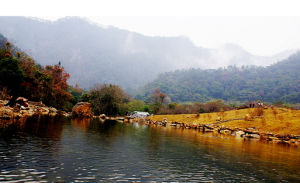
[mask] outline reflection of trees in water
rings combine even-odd
[[[125,138],[134,134],[136,130],[134,126],[124,124],[116,121],[105,120],[104,122],[100,123],[100,125],[95,125],[97,126],[97,132],[101,137],[105,139],[107,143],[111,143],[121,138]],[[95,123],[92,124],[96,124],[96,122],[97,121],[92,121],[95,122]]]
[[[64,122],[67,122],[68,119],[64,117],[56,116],[58,117],[42,116],[34,116],[27,119],[25,124],[24,127],[23,131],[32,135],[43,138],[48,138],[52,140],[59,140],[61,137]]]
[[[30,135],[40,137],[46,137],[55,140],[55,139],[59,139],[61,136],[63,126],[63,122],[67,120],[66,118],[61,117],[39,116],[33,116],[26,119],[12,120],[1,120],[0,123],[1,136],[5,136],[7,138],[13,136],[18,133],[24,133],[24,132]]]
[[[89,141],[93,143],[94,139],[96,143],[104,143],[108,145],[112,143],[121,137],[132,134],[134,132],[135,128],[129,125],[126,125],[122,123],[112,120],[100,120],[96,118],[94,119],[73,119],[71,120],[71,124],[75,127],[82,130],[87,138],[89,138]],[[91,135],[97,135],[92,137],[91,136]]]
[[[51,162],[54,167],[60,160],[58,159],[67,157],[69,161],[68,166],[73,166],[74,159],[78,157],[85,157],[85,160],[98,159],[110,159],[122,161],[122,153],[128,162],[141,162],[141,164],[135,164],[131,166],[134,168],[139,167],[144,167],[144,163],[152,170],[160,171],[161,168],[172,169],[175,173],[193,173],[200,170],[207,170],[208,174],[215,170],[214,176],[225,176],[240,174],[260,177],[279,182],[277,177],[271,178],[274,174],[274,168],[279,176],[284,177],[291,181],[299,179],[299,167],[300,161],[299,148],[282,146],[275,144],[267,144],[266,142],[238,140],[234,137],[208,133],[204,134],[196,130],[178,129],[157,126],[149,127],[149,126],[125,124],[114,121],[101,121],[97,119],[71,120],[64,118],[34,117],[24,121],[6,121],[6,123],[0,123],[2,127],[1,132],[7,130],[7,134],[11,134],[22,133],[14,137],[7,143],[0,143],[0,149],[11,150],[11,158],[17,154],[14,150],[26,150],[26,152],[22,152],[26,160],[34,156],[43,156],[39,163],[29,164],[34,167]],[[7,162],[5,166],[18,168],[16,159]],[[55,141],[61,141],[64,146],[63,148],[60,143],[52,143]],[[295,178],[291,177],[295,173]]]
[[[299,153],[299,148],[284,146],[276,144],[269,144],[263,141],[248,140],[238,139],[234,137],[210,133],[204,134],[196,130],[186,129],[176,129],[167,127],[163,128],[153,126],[145,133],[148,151],[145,155],[150,160],[154,160],[179,170],[182,172],[190,172],[194,170],[201,169],[201,165],[207,165],[210,167],[218,167],[221,171],[222,169],[234,173],[232,174],[239,172],[243,174],[249,173],[249,175],[264,177],[268,180],[278,181],[281,176],[286,177],[290,180],[297,180],[298,176],[293,177],[294,172],[299,171],[300,158]],[[278,177],[272,177],[274,174],[274,170],[276,170],[276,174],[281,175]],[[155,163],[153,165],[157,166]]]
[[[57,157],[57,153],[59,152],[61,136],[62,134],[63,126],[67,119],[63,117],[36,116],[34,116],[23,120],[19,120],[7,122],[5,128],[0,128],[2,132],[6,133],[5,138],[0,138],[0,149],[5,149],[6,156],[10,157],[10,161],[6,161],[4,165],[13,168],[21,169],[27,166],[34,167],[35,169],[39,169],[45,165],[54,166],[58,166]],[[20,152],[23,158],[22,163],[21,165],[19,161],[21,160],[16,157]],[[44,157],[36,161],[32,161],[32,157],[40,157],[40,156]],[[1,125],[2,127],[4,126],[2,122]]]
[[[19,131],[24,128],[26,121],[25,119],[21,119],[17,120],[15,119],[11,119],[9,120],[0,120],[0,137],[5,138],[10,138],[14,135]]]
[[[161,138],[160,138],[162,134],[163,131],[156,128],[149,127],[147,131],[145,131],[146,134],[145,135],[147,139],[146,140],[147,144],[147,148],[148,148],[150,152],[158,151],[160,147],[161,143]]]

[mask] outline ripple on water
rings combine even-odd
[[[300,162],[299,157],[295,156],[296,151],[291,149],[287,150],[268,146],[266,152],[260,151],[251,144],[244,144],[239,141],[230,144],[230,136],[226,139],[209,134],[207,135],[185,130],[152,128],[119,124],[120,123],[106,124],[97,122],[90,126],[81,126],[80,122],[75,126],[68,121],[64,123],[59,123],[43,121],[44,125],[42,129],[35,125],[26,127],[28,131],[22,136],[7,140],[0,139],[0,181],[15,182],[96,182],[100,181],[107,182],[169,182],[173,181],[184,182],[269,182],[280,182],[293,175]],[[297,175],[291,180],[300,180]],[[290,155],[294,161],[288,161]],[[275,154],[267,152],[280,152]],[[287,162],[287,166],[283,166]]]

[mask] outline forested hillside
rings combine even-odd
[[[42,65],[51,65],[56,64],[60,61],[71,75],[69,83],[75,85],[77,82],[81,87],[88,88],[97,83],[111,83],[120,85],[127,91],[142,86],[151,81],[161,73],[187,68],[200,68],[204,69],[221,67],[231,65],[268,65],[277,61],[282,58],[286,58],[291,52],[286,52],[269,57],[254,56],[235,44],[229,44],[217,49],[210,49],[195,46],[187,37],[152,37],[112,27],[105,27],[95,24],[84,19],[74,17],[61,19],[54,22],[21,17],[0,17],[0,32],[16,45],[29,54]]]
[[[150,96],[154,89],[158,88],[169,96],[171,100],[176,102],[199,101],[203,102],[213,99],[222,99],[228,101],[244,101],[259,100],[271,102],[280,101],[291,103],[300,103],[300,52],[297,53],[278,63],[267,67],[257,67],[251,66],[239,68],[231,66],[224,69],[219,69],[203,70],[199,69],[179,70],[162,74],[152,82],[146,85],[136,97],[140,99],[146,99]]]
[[[19,48],[8,42],[6,38],[0,34],[0,99],[9,99],[13,102],[20,96],[25,97],[31,100],[36,101],[41,101],[48,105],[50,105],[62,109],[68,110],[72,107],[70,101],[71,97],[71,93],[69,91],[69,86],[67,82],[69,74],[65,72],[64,67],[63,68],[59,62],[55,65],[47,65],[44,67],[38,64],[30,57],[26,53],[22,52]]]

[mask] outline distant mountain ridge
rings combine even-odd
[[[195,46],[188,38],[182,37],[151,37],[113,27],[105,28],[90,22],[84,19],[74,17],[61,19],[54,22],[21,17],[0,17],[0,32],[11,41],[31,56],[39,63],[43,65],[50,64],[55,64],[60,61],[66,69],[71,74],[70,83],[73,84],[77,83],[82,87],[88,88],[92,86],[96,83],[111,83],[118,84],[129,91],[137,88],[151,81],[161,73],[167,72],[179,69],[198,68],[206,69],[222,67],[230,65],[261,65],[266,66],[285,58],[294,51],[283,53],[279,56],[269,57],[261,57],[252,55],[238,46],[230,44],[218,49],[210,49]]]
[[[224,69],[213,69],[207,70],[197,69],[179,70],[162,74],[153,81],[142,88],[136,98],[140,99],[147,100],[153,91],[158,88],[169,96],[173,102],[196,102],[194,101],[205,102],[214,99],[222,99],[226,101],[238,101],[243,102],[255,100],[260,100],[268,102],[272,102],[279,101],[291,103],[300,103],[300,52],[297,52],[286,59],[282,61],[267,67],[259,67],[255,66],[238,68],[231,66]]]

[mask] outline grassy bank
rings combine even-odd
[[[235,110],[222,112],[209,113],[195,114],[189,114],[167,115],[157,115],[149,117],[150,120],[157,121],[162,121],[165,119],[169,122],[179,122],[184,123],[190,125],[209,124],[213,124],[217,123],[225,127],[234,128],[246,128],[255,127],[258,131],[271,133],[278,134],[289,134],[300,135],[300,110],[294,110],[283,108],[271,108],[266,109],[259,109],[255,108]]]

